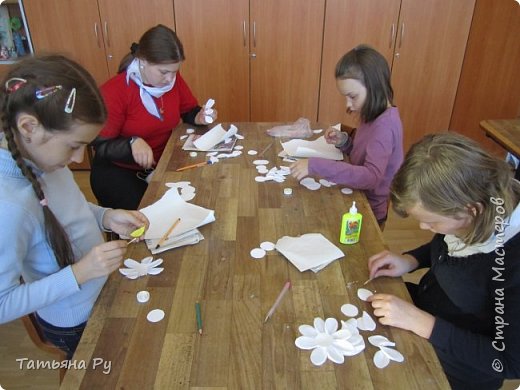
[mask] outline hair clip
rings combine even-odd
[[[54,85],[56,86],[52,86],[36,90],[35,93],[36,98],[40,100],[45,98],[57,92],[57,91],[62,89],[62,85]]]
[[[5,89],[7,93],[11,93],[14,92],[27,83],[27,80],[26,80],[22,78],[12,77],[14,78],[11,78],[5,82]]]
[[[72,88],[72,89],[68,97],[64,108],[64,112],[70,114],[73,112],[75,104],[76,96],[76,88]]]

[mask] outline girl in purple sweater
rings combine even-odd
[[[308,175],[316,175],[351,188],[363,190],[380,225],[387,219],[389,188],[393,177],[403,161],[402,125],[397,108],[392,105],[393,91],[390,82],[390,70],[386,59],[374,49],[365,45],[360,45],[345,54],[336,65],[335,75],[339,92],[346,97],[347,113],[359,112],[361,123],[355,132],[355,137],[330,127],[324,134],[327,142],[339,148],[350,157],[350,163],[319,158],[313,158],[298,161],[291,166],[291,175],[299,180]]]

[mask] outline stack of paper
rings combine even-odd
[[[224,151],[224,148],[229,148],[230,143],[232,149],[236,140],[235,136],[238,130],[236,126],[231,125],[229,130],[225,131],[221,124],[218,124],[203,135],[196,135],[194,134],[190,135],[183,146],[183,150],[208,151]]]
[[[309,141],[298,139],[294,139],[287,142],[281,143],[282,146],[287,155],[294,157],[308,158],[313,157],[317,157],[334,160],[343,160],[343,153],[332,144],[328,144],[323,136],[313,141]]]
[[[214,211],[195,205],[185,202],[179,194],[177,188],[171,188],[157,201],[153,204],[140,210],[150,220],[150,225],[145,234],[145,241],[152,254],[159,253],[166,250],[186,245],[196,244],[204,238],[197,228],[204,225],[215,221]],[[180,218],[180,222],[174,229],[169,237],[156,249],[157,244],[175,221]]]
[[[302,272],[310,269],[314,272],[318,272],[333,261],[344,256],[343,252],[320,233],[311,233],[296,237],[285,236],[279,239],[276,244],[276,249],[281,253],[294,265]]]

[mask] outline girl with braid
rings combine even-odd
[[[61,56],[48,56],[23,60],[11,70],[5,79],[0,92],[2,128],[0,135],[0,219],[3,225],[0,237],[0,323],[4,323],[34,312],[40,327],[47,339],[72,357],[93,306],[109,274],[119,267],[127,247],[126,241],[119,240],[104,243],[102,230],[126,235],[137,227],[149,224],[146,217],[137,211],[107,209],[88,203],[76,184],[66,164],[82,161],[85,148],[98,134],[106,118],[106,111],[100,94],[93,79],[80,65]]]

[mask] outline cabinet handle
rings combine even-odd
[[[404,21],[401,26],[401,27],[400,37],[399,48],[401,48],[403,41],[404,32],[405,26]]]
[[[243,24],[243,46],[246,47],[247,47],[246,36],[246,22],[244,19]]]
[[[105,37],[107,45],[107,47],[108,47],[112,46],[110,44],[110,40],[108,32],[108,24],[106,20],[104,23]]]
[[[257,48],[256,47],[256,21],[254,21],[253,24],[253,47]]]
[[[392,48],[392,45],[394,41],[395,35],[395,23],[392,23],[391,29],[391,33],[389,43],[389,48]]]
[[[98,48],[101,48],[99,37],[98,30],[98,26],[96,21],[94,24],[94,30],[97,44]]]

